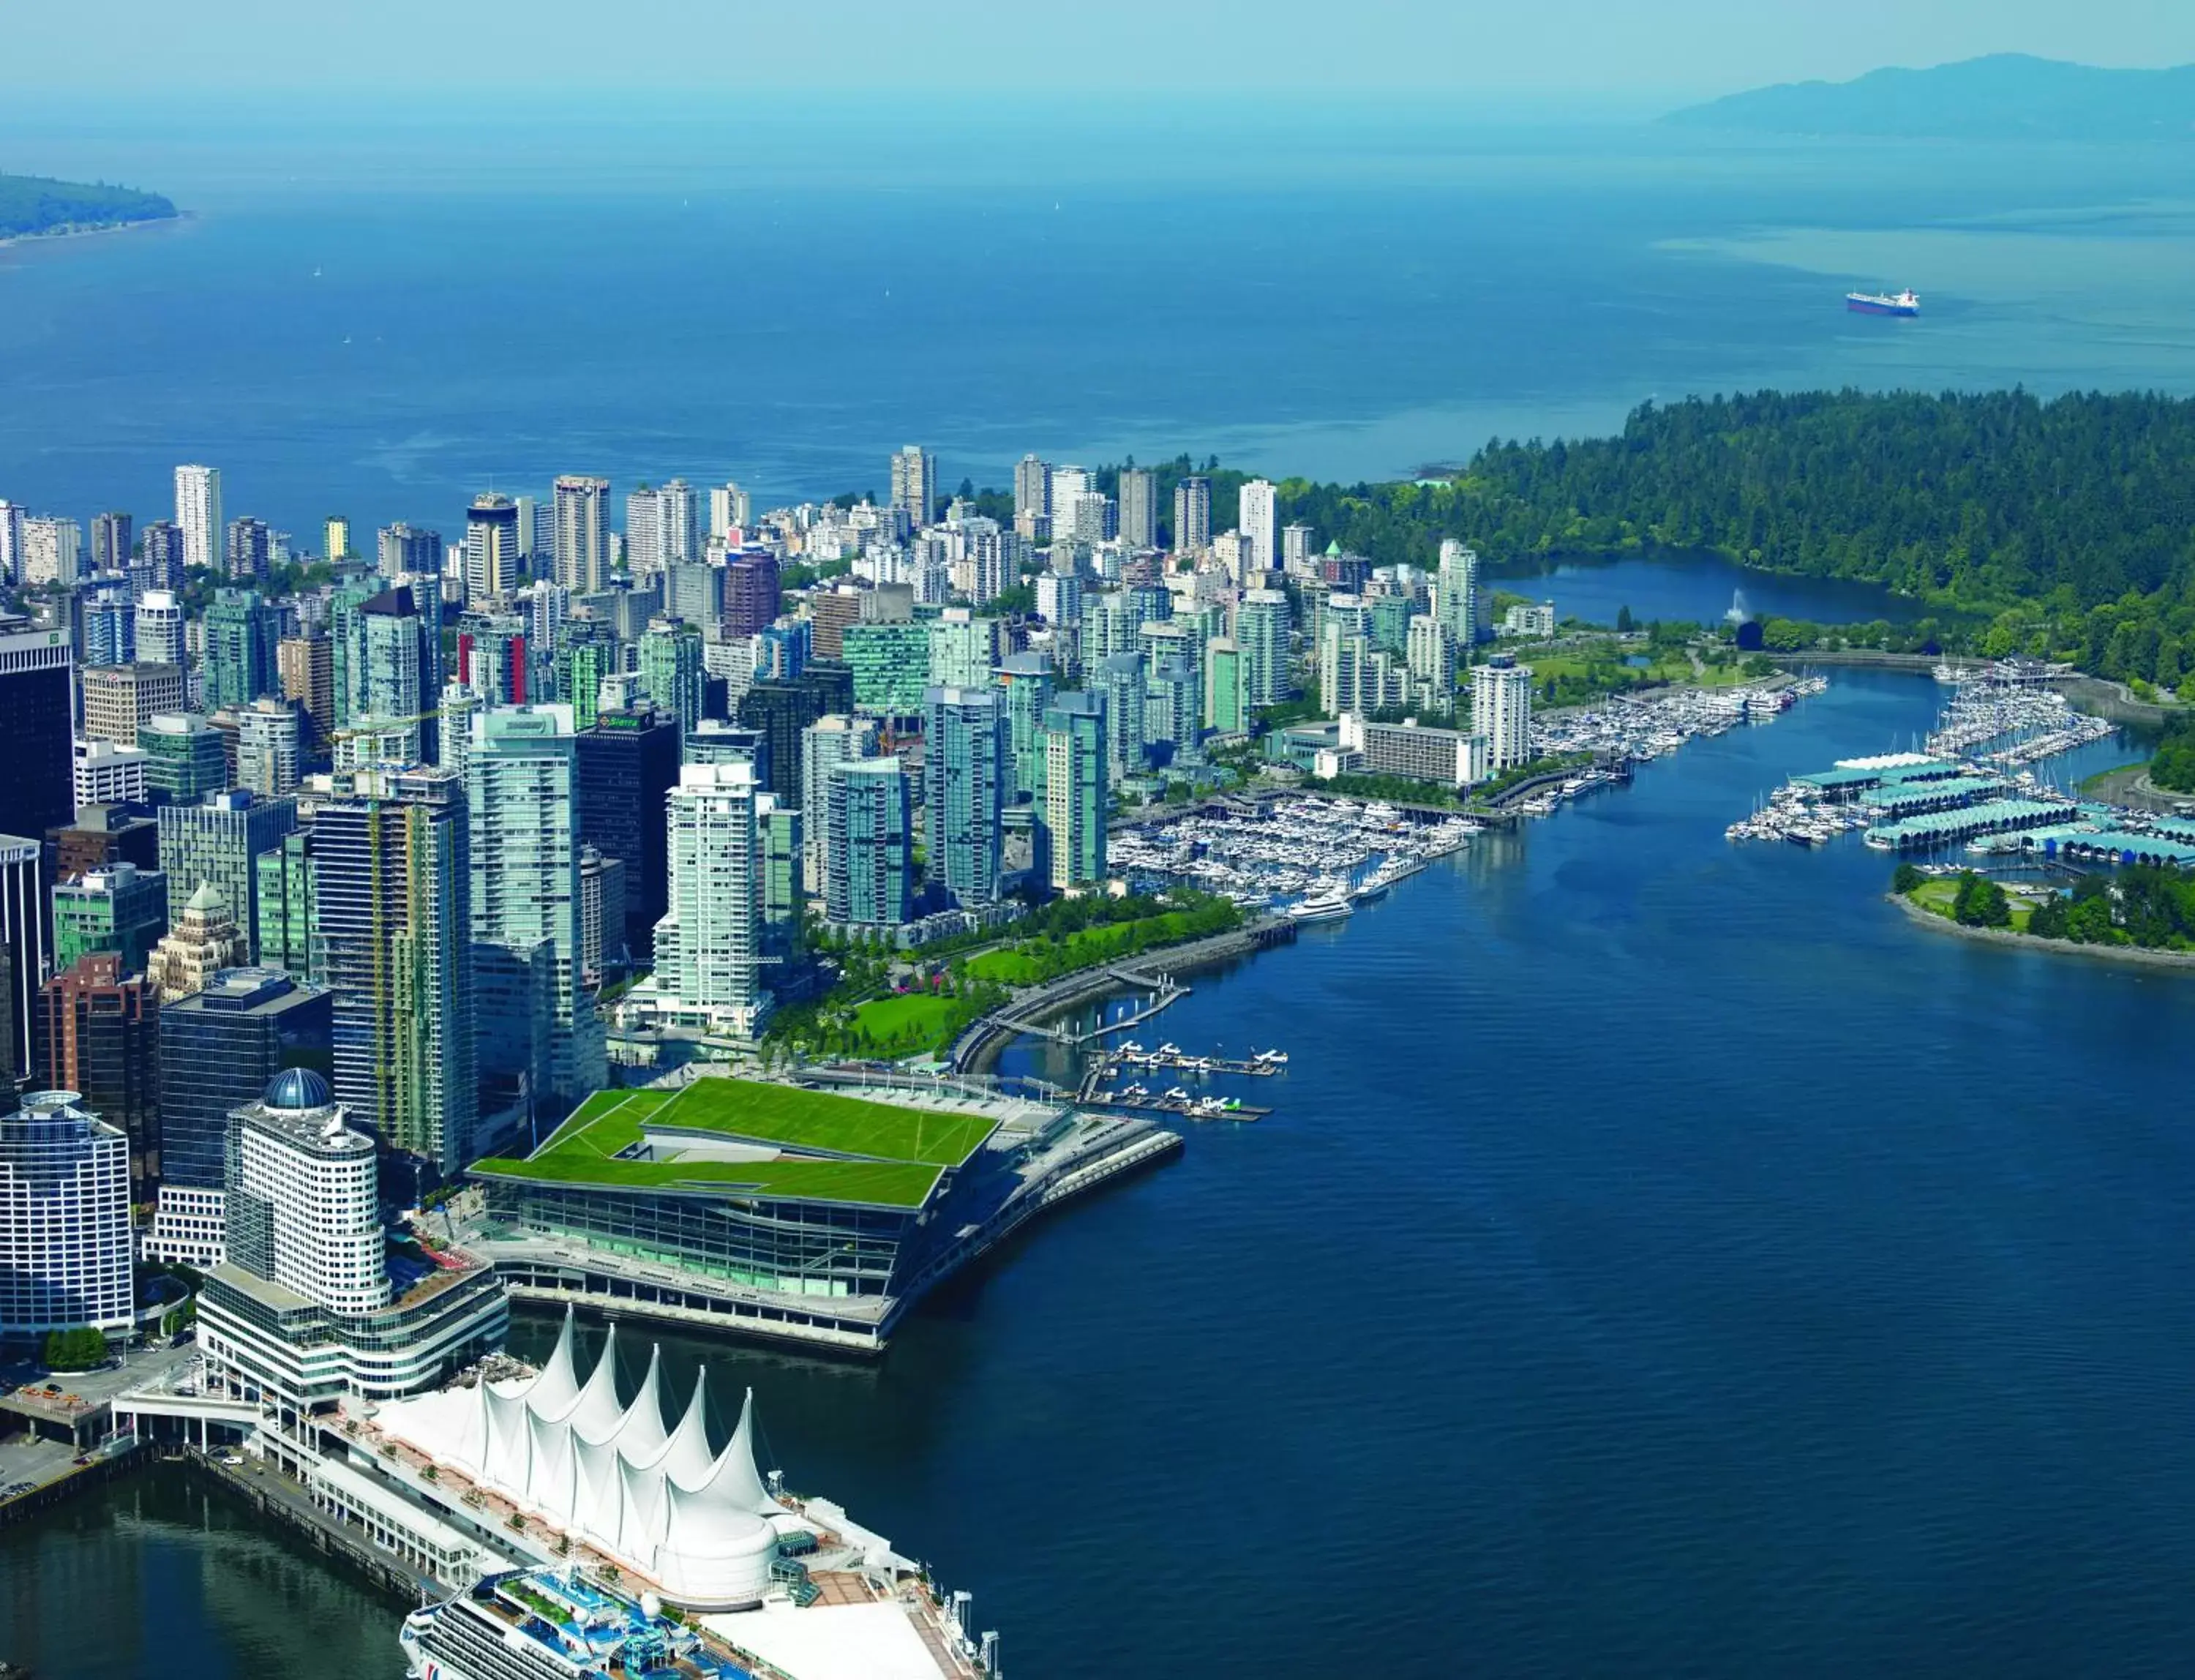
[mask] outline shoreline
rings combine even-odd
[[[1172,947],[1158,947],[1138,955],[1138,961],[1154,967],[1162,963],[1167,973],[1190,973],[1220,967],[1253,957],[1282,944],[1293,944],[1297,929],[1294,923],[1271,919]],[[1073,1008],[1136,990],[1116,978],[1111,970],[1127,965],[1114,962],[1063,977],[1029,997],[1010,1005],[1013,1019],[1044,1023]],[[978,1075],[990,1074],[1009,1045],[1026,1034],[992,1020],[969,1029],[978,1036],[955,1045],[948,1058],[959,1072]]]
[[[2004,929],[1969,927],[1933,912],[1893,891],[1883,895],[1911,920],[1954,935],[2008,948],[2070,954],[2151,967],[2184,970],[2195,969],[2195,952],[2181,952],[2140,947],[2103,945],[2042,938]]]
[[[179,211],[173,215],[85,226],[66,224],[55,228],[0,236],[0,251],[49,242],[56,243],[122,234],[154,227],[168,226],[192,220],[191,213]]]

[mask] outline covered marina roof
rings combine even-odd
[[[2039,827],[2064,821],[2069,809],[2062,804],[2027,800],[2001,800],[1945,811],[1918,815],[1869,828],[1866,838],[1898,848],[1947,843],[1973,834]]]
[[[2003,779],[1991,776],[1954,776],[1938,780],[1889,783],[1862,792],[1858,798],[1862,804],[1881,809],[1886,815],[1893,816],[1946,803],[1971,802],[2004,792],[2010,786]]]
[[[2038,836],[2023,836],[2023,843],[2048,855],[2101,859],[2122,864],[2140,863],[2181,868],[2195,867],[2195,842],[2152,834],[2137,834],[2119,831],[2074,830],[2047,831]]]

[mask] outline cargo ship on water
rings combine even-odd
[[[1909,289],[1896,294],[1870,293],[1856,291],[1848,292],[1846,301],[1849,312],[1898,317],[1917,317],[1921,311],[1918,294]]]

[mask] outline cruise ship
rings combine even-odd
[[[398,1639],[414,1680],[577,1680],[579,1677],[662,1676],[671,1680],[744,1680],[752,1671],[735,1660],[729,1648],[667,1618],[650,1596],[635,1601],[587,1578],[574,1566],[505,1572],[485,1578],[466,1592],[414,1612],[402,1623]]]
[[[1847,294],[1847,309],[1853,313],[1903,317],[1917,317],[1921,311],[1918,294],[1909,289],[1896,294],[1852,292]]]

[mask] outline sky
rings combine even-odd
[[[1094,8],[978,0],[0,0],[12,98],[34,87],[77,105],[160,92],[187,101],[214,93],[255,92],[271,98],[416,91],[460,95],[577,89],[635,95],[912,86],[961,100],[985,88],[1072,95],[1119,91],[1446,93],[1491,104],[1602,98],[1637,105],[1709,96],[1776,81],[1846,78],[1887,63],[1923,65],[2004,50],[2129,67],[2195,61],[2195,3],[2185,0],[1111,0]]]

